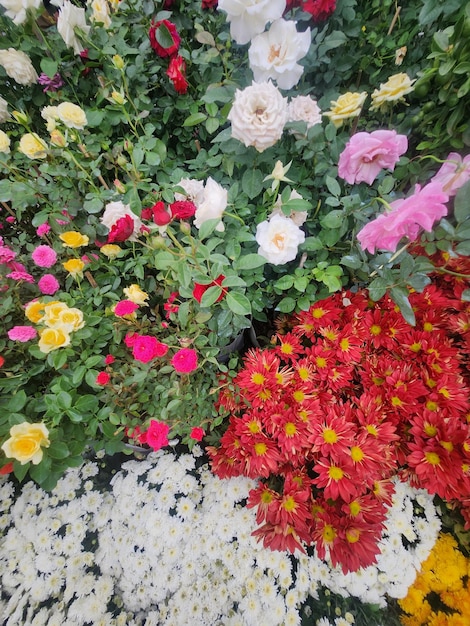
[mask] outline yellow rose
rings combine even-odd
[[[380,108],[385,108],[387,103],[402,100],[404,95],[410,93],[413,89],[413,84],[416,80],[411,80],[406,73],[399,73],[390,77],[387,82],[380,85],[380,88],[372,93],[372,103],[370,110],[376,110]]]
[[[38,323],[44,316],[44,310],[46,303],[39,301],[32,301],[25,306],[25,315],[30,322],[34,323]]]
[[[44,328],[40,333],[40,339],[38,343],[38,346],[41,352],[47,354],[52,351],[70,345],[70,337],[66,330],[59,328]]]
[[[48,150],[47,144],[35,133],[27,133],[21,137],[19,147],[19,151],[26,155],[29,159],[42,159],[46,158]]]
[[[123,289],[125,295],[126,295],[127,299],[139,305],[146,305],[146,301],[149,299],[149,295],[145,292],[136,284],[133,284],[128,287]]]
[[[330,111],[323,113],[330,118],[333,123],[337,128],[341,126],[343,122],[343,120],[359,116],[364,102],[367,97],[367,92],[358,93],[348,92],[339,97],[336,101],[332,101],[330,105]]]
[[[44,316],[41,321],[47,326],[52,328],[58,326],[59,318],[60,314],[65,311],[68,310],[68,306],[64,303],[59,301],[55,301],[51,303],[47,303],[44,307]]]
[[[73,276],[82,276],[84,267],[85,267],[85,263],[80,259],[76,259],[74,258],[67,261],[62,264],[65,270]]]
[[[86,114],[79,106],[69,102],[63,102],[57,106],[57,115],[62,122],[69,128],[82,129],[86,126],[87,122]]]
[[[4,153],[6,154],[10,153],[10,140],[8,136],[5,132],[0,130],[0,153]]]
[[[113,244],[104,244],[100,249],[100,250],[108,259],[112,260],[116,258],[122,250],[119,245]]]
[[[55,327],[61,328],[67,332],[70,332],[78,330],[84,327],[85,324],[82,311],[76,308],[67,308],[67,309],[60,311],[58,315],[57,325]]]
[[[35,465],[39,464],[44,454],[40,446],[47,447],[51,444],[48,438],[49,432],[44,423],[35,424],[24,422],[23,423],[15,425],[10,428],[10,437],[1,447],[7,457],[17,460],[23,465],[31,461]]]
[[[76,231],[68,231],[63,233],[58,237],[64,242],[63,245],[64,247],[79,248],[77,247],[88,245],[89,241],[88,236],[82,234]]]

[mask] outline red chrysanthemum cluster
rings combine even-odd
[[[250,350],[234,382],[236,391],[222,390],[218,402],[233,414],[218,447],[208,448],[213,472],[221,478],[242,475],[260,479],[259,486],[251,492],[247,506],[257,508],[258,529],[254,533],[268,548],[293,551],[314,544],[321,559],[329,556],[334,565],[340,564],[346,573],[375,562],[386,513],[393,491],[392,478],[396,475],[444,499],[466,505],[470,527],[470,378],[468,367],[470,348],[470,304],[460,301],[458,281],[445,279],[409,296],[417,321],[414,327],[407,324],[388,295],[375,304],[369,300],[366,291],[337,293],[293,317],[287,332],[276,334],[272,348]]]

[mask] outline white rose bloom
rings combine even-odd
[[[10,153],[10,140],[8,136],[5,132],[0,130],[0,153],[2,153],[6,154]]]
[[[62,38],[67,46],[73,47],[76,55],[80,54],[84,49],[84,48],[75,34],[75,28],[79,28],[87,35],[91,27],[86,23],[85,14],[85,10],[74,5],[68,0],[64,0],[62,5],[60,6],[59,15],[57,22],[57,29]]]
[[[286,7],[286,0],[219,0],[218,5],[218,9],[227,13],[227,19],[230,23],[230,32],[233,39],[239,44],[246,44],[256,35],[263,32],[266,24],[275,20],[281,17]]]
[[[7,101],[0,97],[0,123],[2,123],[6,121],[10,118],[10,116],[8,112],[8,105]]]
[[[220,185],[216,181],[209,177],[206,182],[204,189],[204,196],[202,201],[197,207],[194,220],[194,225],[199,229],[204,222],[208,220],[220,218],[220,220],[227,205],[227,200],[228,192]],[[220,232],[224,231],[224,226],[221,220],[215,229]]]
[[[310,96],[296,96],[290,100],[288,107],[288,121],[292,122],[299,121],[306,122],[308,129],[317,124],[321,124],[322,120],[321,111],[315,99]]]
[[[109,6],[106,0],[94,0],[91,2],[91,6],[93,13],[90,19],[94,22],[103,23],[104,28],[108,29],[111,24],[111,20]]]
[[[0,0],[0,5],[5,8],[5,15],[13,20],[14,23],[18,25],[22,24],[26,19],[26,15],[27,9],[32,8],[38,9],[41,3],[41,0]]]
[[[185,195],[179,193],[175,193],[175,200],[178,201],[188,200],[194,203],[198,207],[204,199],[204,182],[199,180],[183,178],[176,184],[185,190]]]
[[[305,234],[290,218],[280,215],[273,215],[270,220],[258,224],[256,232],[256,240],[259,245],[258,254],[264,257],[271,263],[275,265],[281,265],[293,260],[297,255],[299,245],[305,241]]]
[[[4,68],[8,76],[13,79],[18,83],[24,85],[29,85],[37,82],[38,76],[28,55],[21,51],[9,48],[4,50],[0,50],[0,63]]]
[[[232,137],[239,140],[246,146],[253,146],[260,152],[272,146],[281,138],[284,126],[287,121],[287,101],[271,82],[264,82],[259,84],[255,83],[243,90],[236,90],[233,104],[228,117],[232,125]]]
[[[58,106],[45,106],[41,111],[41,117],[46,121],[47,125],[47,131],[52,132],[56,127],[56,122],[59,118],[58,113]]]
[[[286,216],[282,211],[282,198],[280,194],[279,194],[273,207],[271,214],[270,219],[275,215],[285,216],[292,220],[296,226],[302,226],[306,220],[308,215],[306,211],[291,211],[290,215]],[[292,190],[290,196],[288,200],[303,199],[301,195],[295,190]]]
[[[296,31],[296,22],[279,19],[272,23],[269,30],[253,38],[249,50],[249,58],[250,66],[253,72],[255,81],[260,82],[270,79],[276,80],[278,86],[283,89],[290,89],[297,84],[304,70],[297,62],[307,54],[311,43],[311,34],[309,28],[301,33]]]
[[[119,219],[128,215],[134,220],[134,232],[129,239],[131,241],[136,241],[143,225],[143,224],[138,216],[132,212],[129,205],[125,205],[120,201],[116,201],[107,204],[104,212],[100,219],[101,223],[107,227],[110,230]]]

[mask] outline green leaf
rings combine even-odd
[[[62,410],[65,410],[70,408],[72,404],[72,396],[68,393],[64,391],[62,391],[56,396],[57,407]]]
[[[260,194],[263,188],[263,181],[264,177],[262,172],[257,169],[248,168],[244,173],[242,179],[242,190],[247,194],[250,199],[254,198]]]
[[[232,276],[227,276],[223,281],[222,283],[223,287],[244,287],[246,286],[246,282],[241,278],[240,277],[235,275],[230,275]]]
[[[100,127],[103,122],[104,118],[104,112],[100,110],[87,110],[86,114],[87,122],[87,127],[91,127],[95,128]]]
[[[40,67],[42,72],[46,74],[49,78],[53,78],[58,71],[58,62],[48,57],[42,57],[40,63]]]
[[[281,290],[285,290],[289,289],[293,286],[294,282],[294,276],[292,275],[285,275],[280,278],[275,282],[274,287]]]
[[[70,455],[70,452],[65,442],[61,441],[55,441],[50,444],[49,448],[47,448],[47,455],[55,459],[63,459]]]
[[[320,222],[323,228],[328,228],[330,229],[339,228],[343,222],[344,214],[343,210],[332,210],[326,215],[321,218]]]
[[[338,197],[341,193],[341,188],[337,180],[332,177],[328,175],[326,175],[325,180],[326,185],[329,191],[333,196]]]
[[[168,28],[165,23],[161,21],[158,27],[155,31],[155,36],[156,40],[164,49],[168,49],[172,47],[175,43],[174,39]]]
[[[317,237],[307,237],[304,242],[300,245],[300,249],[302,250],[309,251],[316,251],[320,250],[324,248],[324,245],[322,241]]]
[[[83,413],[84,414],[89,413],[93,413],[97,409],[98,405],[98,400],[96,396],[88,394],[79,397],[74,404],[74,409]]]
[[[387,291],[388,287],[388,282],[383,279],[379,277],[373,280],[368,287],[369,295],[371,299],[375,302],[379,300],[384,296]]]
[[[229,291],[226,295],[226,301],[228,306],[232,312],[239,315],[246,316],[251,314],[251,306],[250,302],[246,296],[239,292],[233,291]]]
[[[28,472],[31,463],[27,463],[23,465],[18,461],[15,460],[13,464],[13,471],[16,478],[21,482],[24,478]]]
[[[222,293],[221,287],[217,285],[213,285],[206,290],[202,296],[200,304],[202,308],[207,308],[213,305],[218,299]]]
[[[30,476],[34,480],[40,485],[48,478],[50,472],[50,468],[45,465],[44,461],[36,465],[31,465],[29,472]]]
[[[199,229],[199,239],[203,240],[209,237],[214,231],[220,222],[220,218],[215,218],[217,219],[212,219],[204,221],[201,225]]]
[[[362,260],[358,257],[360,256],[352,254],[350,255],[346,255],[341,258],[340,263],[343,265],[352,269],[359,269],[362,265]]]
[[[277,310],[284,313],[288,313],[292,312],[295,308],[296,304],[296,302],[293,298],[289,297],[284,297],[279,303],[276,308],[276,310]]]
[[[26,394],[24,390],[20,390],[11,397],[8,402],[8,411],[12,413],[19,412],[25,406],[27,399]]]
[[[408,298],[408,290],[404,288],[398,287],[392,287],[390,290],[390,295],[392,299],[398,306],[405,320],[413,327],[416,323],[416,318]]]
[[[202,123],[203,122],[207,119],[207,115],[201,112],[200,112],[193,114],[186,118],[182,125],[185,127],[190,127],[195,126]]]
[[[240,257],[234,264],[235,268],[238,270],[249,270],[257,268],[265,265],[267,261],[265,257],[255,253],[251,253]]]
[[[461,223],[470,217],[470,202],[469,198],[470,194],[470,181],[467,181],[458,191],[455,197],[454,202],[454,215],[457,222]]]

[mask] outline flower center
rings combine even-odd
[[[284,248],[284,237],[282,234],[278,233],[273,238],[273,243],[279,250],[283,250]]]
[[[279,44],[274,44],[270,46],[270,49],[268,59],[269,63],[274,63],[275,59],[280,57],[281,45]]]

